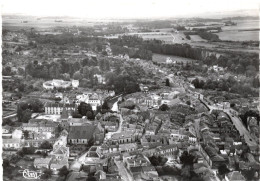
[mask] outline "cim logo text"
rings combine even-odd
[[[24,169],[26,170],[21,170],[18,172],[23,173],[23,177],[27,179],[40,179],[40,178],[42,174],[42,172],[40,171],[31,171],[28,169]]]

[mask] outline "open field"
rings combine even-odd
[[[222,41],[223,40],[240,41],[251,41],[249,40],[255,41],[259,40],[259,31],[242,31],[235,30],[231,31],[227,31],[216,33]]]
[[[39,31],[40,30],[49,30],[54,28],[55,27],[59,27],[78,26],[92,26],[97,24],[101,24],[104,22],[96,22],[89,20],[80,19],[72,18],[58,19],[56,20],[61,20],[61,22],[56,22],[55,20],[57,19],[53,18],[46,18],[38,19],[35,17],[28,18],[24,19],[20,18],[8,18],[4,17],[3,20],[3,28],[9,29],[10,30],[14,30],[27,29],[34,28]],[[27,21],[27,23],[23,23],[23,21]]]

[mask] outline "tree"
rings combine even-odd
[[[9,167],[10,165],[10,163],[8,159],[3,159],[3,165],[2,163],[3,168]]]
[[[88,119],[93,120],[94,119],[94,115],[93,111],[87,111],[86,115]]]
[[[42,112],[43,108],[43,103],[38,99],[30,99],[26,102],[28,102],[28,108],[34,112]]]
[[[7,67],[3,68],[3,74],[4,76],[8,76],[12,75],[11,67],[9,66],[5,66]]]
[[[30,154],[34,154],[35,152],[35,148],[33,147],[23,147],[22,149],[17,152],[17,156],[18,155],[22,157],[25,155]]]
[[[226,164],[223,164],[218,167],[218,171],[219,175],[223,176],[224,175],[230,172],[230,170],[228,169]]]
[[[167,104],[162,104],[159,108],[159,110],[164,111],[170,110],[169,109],[169,108]]]
[[[96,178],[94,176],[90,175],[89,175],[86,180],[87,181],[96,181]]]
[[[51,178],[53,171],[50,169],[46,169],[43,171],[43,175],[41,176],[41,180],[42,179],[46,180]]]
[[[2,126],[9,125],[10,126],[14,126],[15,123],[9,118],[5,119],[3,119],[2,124]]]
[[[159,156],[158,157],[156,156],[151,156],[153,157],[149,157],[149,159],[153,166],[161,166],[165,165],[165,163],[169,160],[167,158]]]
[[[73,79],[77,80],[81,80],[82,79],[82,75],[81,75],[80,71],[78,71],[73,74]]]
[[[259,79],[259,77],[257,76],[253,78],[252,82],[252,86],[255,88],[259,88],[260,84]]]
[[[41,149],[52,149],[52,144],[47,141],[44,141],[40,146]]]
[[[88,65],[88,63],[89,59],[87,58],[83,59],[81,62],[81,66],[84,67],[87,65]]]
[[[62,126],[61,125],[57,125],[59,126],[56,128],[56,137],[58,137],[63,130]]]
[[[63,74],[62,75],[63,79],[66,81],[70,81],[70,74],[66,73],[65,73]]]
[[[29,131],[25,130],[24,129],[23,134],[25,139],[28,139],[29,135]]]
[[[99,66],[101,71],[105,71],[105,63],[104,59],[101,59],[99,63]]]
[[[184,151],[180,157],[180,160],[182,164],[187,165],[193,165],[193,164],[195,161],[195,156],[194,156],[190,154],[186,151]]]
[[[110,108],[108,105],[107,101],[104,101],[103,106],[102,104],[102,109],[109,110]]]
[[[165,85],[168,86],[170,86],[170,83],[168,78],[167,77]]]
[[[253,180],[255,173],[256,172],[252,169],[248,170],[246,170],[244,171],[244,175],[247,181],[248,180]]]
[[[28,109],[27,108],[24,112],[23,110],[23,114],[22,117],[20,121],[24,123],[29,123],[27,122],[31,119],[32,111]]]
[[[86,116],[87,112],[90,111],[92,112],[93,111],[91,105],[83,102],[82,101],[78,107],[78,110],[79,114],[83,115],[81,116]]]
[[[65,179],[69,173],[69,171],[67,167],[65,166],[63,166],[63,167],[59,169],[58,175],[61,177],[65,176]]]
[[[190,179],[193,172],[193,165],[195,162],[195,156],[194,156],[186,151],[184,151],[180,157],[180,160],[183,165],[182,168],[181,175],[188,178],[189,179]]]
[[[105,61],[105,69],[106,71],[110,71],[110,65],[109,61]]]

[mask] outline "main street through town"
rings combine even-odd
[[[245,141],[248,145],[249,146],[256,146],[258,145],[256,141],[253,138],[249,132],[245,127],[242,122],[237,116],[232,113],[235,112],[235,111],[229,108],[229,109],[222,109],[217,106],[213,105],[208,105],[208,103],[203,100],[201,100],[203,103],[207,105],[210,110],[210,113],[213,110],[221,110],[227,114],[231,119],[237,130],[239,131],[240,135],[244,137]]]
[[[124,121],[124,120],[121,114],[118,114],[119,118],[119,126],[117,131],[115,132],[108,132],[105,136],[105,140],[106,140],[110,139],[113,134],[117,133],[121,133],[122,129],[122,124]],[[118,102],[120,98],[119,96],[118,101],[116,101],[113,105],[111,110],[115,112],[119,112],[118,103]]]
[[[134,180],[125,167],[122,161],[116,160],[114,160],[115,164],[117,165],[118,169],[119,172],[122,177],[122,180],[125,181],[132,181]]]

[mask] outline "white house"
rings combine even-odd
[[[103,84],[107,83],[105,81],[105,77],[103,77],[103,76],[99,74],[95,74],[94,77],[96,77],[98,81],[98,83]]]
[[[79,80],[72,80],[72,87],[74,88],[78,88],[79,84]]]
[[[21,130],[17,129],[15,129],[12,133],[12,138],[15,139],[21,139],[23,135],[23,132]]]
[[[3,148],[6,149],[19,149],[20,147],[21,140],[19,139],[15,139],[11,138],[13,139],[3,139]]]

